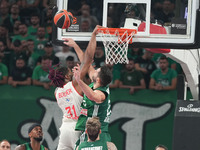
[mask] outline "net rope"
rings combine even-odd
[[[126,30],[124,33],[118,33],[120,32],[116,29],[115,33],[113,34],[110,33],[109,30],[104,31],[100,30],[99,29],[100,36],[102,40],[105,50],[106,61],[105,59],[106,64],[128,63],[129,62],[128,59],[127,55],[128,53],[128,46],[130,41],[135,33],[134,31],[130,33],[129,34]]]

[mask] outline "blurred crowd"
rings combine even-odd
[[[50,89],[51,85],[48,76],[49,63],[50,64],[54,65],[67,66],[72,69],[79,61],[73,48],[65,46],[57,46],[51,43],[52,35],[52,25],[53,21],[52,10],[48,0],[0,0],[0,84],[8,84],[14,87],[21,85],[31,85],[42,86],[46,89]],[[103,46],[98,46],[95,53],[93,65],[97,68],[107,64],[113,72],[113,80],[109,88],[129,88],[132,95],[136,90],[143,89],[166,90],[172,90],[176,88],[177,74],[181,74],[183,73],[180,65],[174,61],[158,53],[155,54],[147,50],[140,48],[135,48],[129,47],[128,52],[129,63],[125,65],[121,64],[111,65],[105,63],[105,54]],[[69,8],[73,15],[78,17],[81,22],[80,32],[85,32],[92,31],[97,24],[102,24],[102,12],[98,11],[98,7],[103,7],[101,2],[94,3],[93,1],[87,0],[83,0],[79,2],[69,0]],[[173,11],[174,7],[174,2],[167,0],[153,2],[152,11],[152,16],[156,19],[163,23],[169,22],[174,15]],[[108,7],[108,27],[119,27],[123,20],[118,19],[114,20],[110,17],[119,13],[114,10],[118,7],[113,4]],[[137,10],[134,6],[129,6],[127,16],[138,16]],[[85,46],[80,48],[85,49]]]

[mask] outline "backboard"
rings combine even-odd
[[[91,33],[97,24],[101,25],[105,27],[114,28],[131,28],[139,30],[135,36],[134,36],[132,45],[135,47],[152,48],[165,48],[188,49],[196,48],[200,47],[200,19],[199,0],[57,0],[57,8],[54,8],[54,13],[58,10],[65,9],[72,13],[77,19],[77,23],[72,25],[67,29],[59,29],[54,26],[53,29],[53,37],[54,42],[58,42],[64,37],[69,37],[73,39],[78,42],[89,42],[91,35]],[[97,41],[101,42],[101,38],[97,35]]]

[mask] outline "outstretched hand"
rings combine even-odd
[[[81,81],[80,76],[80,67],[78,63],[77,66],[76,66],[72,69],[73,73],[73,75],[76,81],[79,83],[80,79]]]
[[[96,25],[95,29],[93,30],[93,34],[97,35],[98,33],[98,29],[103,28],[105,28],[99,25]]]
[[[72,38],[63,38],[64,42],[63,43],[68,46],[73,47],[77,44],[76,43]]]

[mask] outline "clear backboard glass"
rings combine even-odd
[[[57,29],[57,39],[60,40],[64,37],[70,37],[77,41],[89,41],[90,39],[91,33],[97,24],[101,25],[105,27],[114,28],[133,28],[138,30],[138,32],[133,39],[133,43],[138,46],[170,48],[182,48],[185,46],[192,47],[195,43],[197,39],[197,29],[199,28],[196,24],[198,23],[199,5],[199,0],[59,0],[57,2],[58,10],[65,9],[72,13],[77,20],[76,24],[71,25],[68,29]],[[97,36],[97,40],[101,42],[101,38]]]

